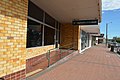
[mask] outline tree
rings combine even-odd
[[[120,43],[120,37],[116,39],[116,42]]]

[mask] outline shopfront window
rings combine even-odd
[[[55,29],[53,29],[47,26],[45,26],[44,29],[44,45],[50,45],[54,44],[55,31]]]
[[[42,44],[42,31],[43,25],[29,19],[28,18],[28,22],[27,33],[27,47],[35,47],[43,45]]]
[[[59,26],[60,23],[57,21],[52,17],[40,8],[33,3],[33,2],[29,0],[28,16],[27,29],[27,48],[36,47],[42,46],[53,45],[58,45],[59,41],[60,34],[59,31],[60,27]]]
[[[86,32],[82,30],[81,33],[81,50],[82,50],[89,46],[89,36]]]
[[[28,12],[28,16],[32,17],[40,21],[44,21],[43,20],[44,11],[37,6],[33,3],[30,1],[29,0]]]
[[[45,23],[55,28],[55,19],[51,17],[51,16],[46,13],[45,14]]]

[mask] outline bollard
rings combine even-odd
[[[112,47],[110,46],[112,45],[108,44],[108,48]]]
[[[111,49],[111,51],[114,52],[114,46],[112,44]]]

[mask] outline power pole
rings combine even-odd
[[[106,47],[108,43],[108,23],[106,23]]]

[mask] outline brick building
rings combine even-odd
[[[49,66],[59,60],[61,55],[64,57],[69,54],[66,53],[60,54],[61,49],[63,51],[69,50],[70,51],[77,51],[80,53],[86,49],[91,47],[93,43],[94,40],[92,36],[100,33],[99,26],[100,21],[101,23],[101,0],[91,0],[89,3],[89,0],[54,0],[50,1],[40,0],[0,0],[0,53],[0,77],[1,79],[10,80],[14,80],[25,79],[25,77],[29,76],[47,68]],[[77,19],[82,20],[98,20],[98,24],[96,25],[74,25],[73,26],[72,21]],[[57,53],[58,55],[53,58],[51,58],[52,55],[56,55]],[[46,53],[48,53],[48,50],[51,54],[51,55]]]

